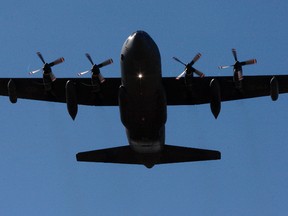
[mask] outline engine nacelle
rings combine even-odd
[[[210,106],[211,110],[216,120],[220,112],[221,108],[221,92],[219,83],[217,79],[212,79],[209,85],[210,89]]]
[[[16,86],[13,80],[11,79],[10,79],[7,86],[8,90],[8,92],[9,98],[11,103],[16,103],[17,101],[17,97]]]
[[[277,78],[274,76],[273,76],[270,81],[270,94],[272,101],[276,101],[278,99],[279,93],[279,86]]]
[[[186,89],[190,91],[192,91],[192,87],[193,83],[192,84],[193,80],[193,73],[190,74],[186,73],[185,77],[185,81]]]
[[[75,83],[73,81],[69,80],[66,83],[66,101],[68,112],[72,119],[75,120],[78,110],[77,96]]]

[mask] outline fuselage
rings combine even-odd
[[[137,31],[128,37],[123,45],[121,53],[121,70],[122,84],[119,91],[119,103],[121,120],[126,129],[126,132],[129,144],[133,150],[139,153],[155,153],[160,152],[165,142],[165,125],[167,118],[167,111],[165,93],[162,84],[161,59],[159,50],[156,44],[150,36],[145,31]]]

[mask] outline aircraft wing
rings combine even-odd
[[[166,92],[167,101],[167,105],[189,105],[210,103],[210,93],[211,95],[210,83],[212,79],[216,79],[218,81],[220,88],[221,101],[228,101],[265,96],[269,96],[271,88],[270,82],[273,76],[271,74],[266,76],[245,76],[243,81],[243,91],[236,90],[233,80],[233,77],[227,76],[203,77],[205,78],[194,77],[192,83],[192,90],[188,91],[185,84],[185,79],[176,80],[174,77],[163,77],[163,85]],[[101,84],[101,93],[97,94],[93,93],[93,88],[90,78],[58,78],[52,85],[52,91],[48,92],[45,89],[42,78],[12,78],[15,88],[17,98],[55,102],[59,102],[66,103],[66,83],[69,80],[75,83],[77,100],[77,104],[82,105],[107,106],[118,106],[118,90],[121,83],[121,78],[105,78],[105,82]],[[275,75],[274,77],[277,79],[279,88],[279,94],[284,93],[288,93],[288,75]],[[8,83],[11,79],[9,78],[0,78],[0,95],[5,96],[9,96]]]
[[[163,79],[163,83],[166,93],[167,101],[167,105],[186,105],[201,104],[210,103],[211,94],[210,83],[212,79],[216,79],[219,83],[220,95],[221,101],[226,101],[235,100],[258,97],[270,95],[271,87],[270,83],[273,76],[272,75],[268,76],[245,76],[242,82],[242,91],[237,90],[233,81],[233,77],[225,76],[206,77],[202,78],[198,77],[194,77],[192,82],[192,86],[190,91],[187,90],[185,83],[185,79],[176,80],[175,78],[168,77]],[[288,93],[288,75],[275,75],[274,77],[278,80],[279,94],[284,93]]]
[[[75,85],[76,89],[77,103],[82,105],[109,106],[118,106],[118,90],[121,83],[121,78],[106,78],[104,83],[101,84],[101,94],[97,94],[93,93],[93,87],[91,84],[91,78],[59,78],[54,82],[52,84],[52,90],[47,92],[43,83],[43,78],[12,78],[15,89],[15,95],[19,98],[26,99],[47,101],[54,102],[61,102],[66,103],[66,84],[68,80],[72,81]],[[9,96],[9,92],[8,83],[10,80],[10,78],[0,78],[0,95],[5,96]]]

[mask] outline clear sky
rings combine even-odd
[[[288,211],[287,199],[288,189],[288,135],[287,131],[288,107],[288,95],[280,95],[278,102],[272,102],[269,97],[222,103],[222,109],[217,121],[213,118],[208,105],[195,106],[169,107],[166,135],[167,144],[220,150],[223,158],[219,161],[163,165],[148,169],[142,166],[88,163],[77,163],[75,157],[76,152],[119,146],[127,144],[124,128],[120,121],[118,107],[80,107],[74,123],[68,115],[65,104],[20,100],[13,106],[7,97],[0,97],[0,146],[0,215],[10,216],[23,215],[208,215],[286,215]],[[198,51],[203,55],[195,67],[210,76],[221,75],[232,75],[232,69],[218,70],[216,66],[234,63],[230,48],[237,48],[239,60],[257,58],[258,64],[243,68],[245,75],[287,74],[288,4],[287,0],[271,1],[220,1],[149,1],[113,1],[109,0],[103,1],[12,1],[1,2],[0,13],[0,66],[0,77],[28,77],[28,71],[43,66],[35,53],[40,50],[48,62],[64,55],[66,62],[53,68],[57,77],[75,77],[78,72],[89,69],[91,65],[83,54],[89,52],[97,62],[110,58],[114,58],[114,64],[101,70],[105,77],[120,77],[119,57],[122,44],[132,32],[140,29],[148,32],[158,45],[161,53],[163,76],[177,76],[184,68],[172,59],[174,55],[186,62],[190,61]]]

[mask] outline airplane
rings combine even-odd
[[[121,121],[125,128],[129,145],[90,151],[81,152],[76,155],[77,161],[86,162],[96,162],[145,165],[148,169],[159,164],[214,160],[222,159],[220,151],[195,148],[167,145],[165,141],[165,125],[167,118],[167,106],[210,104],[211,111],[216,119],[221,111],[221,102],[235,100],[265,96],[271,96],[273,101],[277,100],[279,94],[288,92],[288,75],[277,75],[245,76],[241,81],[241,88],[239,88],[239,79],[235,81],[235,76],[206,76],[192,66],[202,55],[197,53],[190,63],[186,64],[174,56],[174,59],[185,66],[185,70],[177,77],[162,77],[160,52],[156,44],[147,32],[139,30],[131,34],[124,43],[120,54],[121,78],[104,78],[99,69],[112,63],[112,58],[96,65],[89,54],[85,54],[92,65],[92,69],[79,73],[80,76],[91,72],[91,78],[56,78],[51,69],[55,65],[63,62],[65,58],[60,58],[48,64],[44,60],[42,54],[36,53],[44,64],[42,69],[44,78],[0,78],[0,95],[9,97],[11,103],[16,103],[18,98],[66,103],[69,114],[74,121],[78,111],[78,105],[103,106],[119,106]],[[240,63],[241,69],[237,65],[236,51],[232,51],[236,61],[233,69],[241,70],[244,63]],[[200,77],[193,77],[194,72]]]

